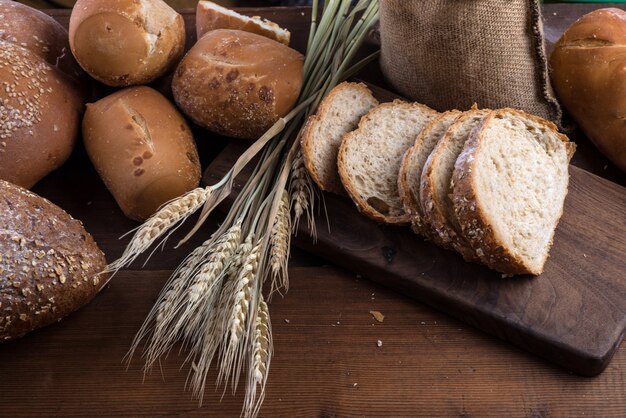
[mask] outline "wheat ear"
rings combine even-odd
[[[312,237],[316,238],[316,228],[313,211],[314,201],[314,188],[313,183],[306,170],[303,157],[300,150],[294,159],[291,172],[289,185],[290,201],[290,210],[294,216],[292,224],[293,233],[296,234],[298,229],[301,217],[306,214],[309,231]]]
[[[252,360],[249,365],[249,373],[247,382],[246,397],[244,403],[243,416],[257,416],[265,396],[265,388],[269,370],[273,349],[270,318],[268,306],[262,295],[260,295],[253,335],[251,350],[251,356]]]
[[[273,226],[271,234],[270,243],[271,247],[270,252],[270,265],[272,277],[272,286],[271,293],[282,288],[286,291],[288,290],[288,279],[287,268],[290,251],[291,231],[291,220],[289,208],[289,200],[287,191],[283,191],[279,208]]]
[[[142,253],[148,249],[153,243],[178,224],[194,213],[204,204],[211,193],[212,188],[197,188],[182,196],[167,203],[156,213],[137,229],[130,242],[127,246],[123,254],[119,259],[107,266],[106,271],[111,272],[116,272],[120,269],[129,265]]]

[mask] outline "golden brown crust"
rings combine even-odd
[[[293,107],[298,97],[303,81],[303,56],[296,51],[280,43],[259,35],[237,30],[218,29],[208,33],[200,39],[181,61],[175,73],[172,84],[173,95],[180,109],[196,123],[216,133],[237,138],[256,139],[266,132],[278,119],[286,115]]]
[[[453,177],[453,201],[456,217],[462,229],[464,237],[468,239],[481,262],[491,268],[507,275],[532,274],[537,275],[541,274],[542,270],[531,270],[522,259],[510,252],[499,240],[491,227],[480,200],[476,194],[475,177],[475,166],[477,159],[472,157],[479,152],[486,131],[485,127],[489,125],[494,118],[504,114],[512,114],[535,121],[550,130],[558,132],[556,126],[551,122],[519,110],[507,108],[491,111],[483,120],[479,126],[474,129],[461,155],[457,161]],[[569,158],[573,153],[576,147],[565,135],[558,133],[558,138],[566,144]],[[553,246],[551,240],[549,247]]]
[[[274,40],[288,46],[290,41],[290,33],[288,30],[281,28],[276,24],[268,20],[257,17],[250,17],[242,15],[234,11],[226,9],[212,2],[202,0],[198,2],[196,10],[196,27],[197,39],[199,39],[205,34],[210,31],[218,29],[235,29],[258,34]]]
[[[0,93],[0,178],[27,188],[31,187],[43,177],[63,164],[70,155],[76,140],[80,118],[83,108],[83,101],[80,93],[69,77],[48,64],[44,59],[30,50],[6,41],[0,41],[0,80],[4,84]]]
[[[106,266],[105,256],[79,221],[73,219],[63,210],[46,200],[22,188],[0,180],[0,267],[0,342],[20,337],[30,331],[55,322],[89,302],[102,289],[107,277],[100,274]]]
[[[584,16],[571,25],[556,44],[550,59],[552,81],[558,97],[563,105],[584,132],[605,155],[626,173],[626,11],[614,8],[596,10]]]
[[[124,89],[89,105],[83,121],[83,136],[87,152],[97,171],[123,211],[129,218],[137,220],[147,219],[164,203],[197,187],[201,176],[199,158],[191,131],[181,114],[163,95],[148,87],[143,86]]]
[[[321,190],[345,196],[346,192],[341,183],[339,177],[336,182],[325,182],[317,167],[314,162],[314,157],[315,150],[312,137],[313,133],[312,131],[316,124],[321,122],[326,116],[329,111],[330,105],[336,95],[340,94],[344,90],[359,89],[368,95],[372,94],[368,87],[363,83],[343,82],[333,88],[320,104],[315,114],[309,117],[301,133],[301,139],[302,151],[305,165],[311,177],[320,188]]]
[[[107,85],[120,87],[147,83],[166,73],[179,59],[183,54],[185,41],[185,30],[183,18],[162,0],[78,0],[72,10],[69,27],[70,47],[81,67],[94,78]]]

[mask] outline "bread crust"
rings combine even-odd
[[[313,142],[313,131],[317,124],[321,122],[326,116],[330,109],[331,104],[335,96],[339,95],[342,91],[352,89],[360,89],[364,94],[372,95],[371,90],[363,83],[343,82],[333,88],[320,104],[315,114],[309,117],[301,133],[301,140],[302,152],[305,165],[311,177],[321,190],[345,196],[346,192],[343,187],[337,171],[336,181],[325,181],[320,171],[314,162],[315,146]]]
[[[99,292],[106,282],[107,276],[101,273],[107,264],[104,255],[97,246],[90,234],[86,232],[81,223],[47,200],[13,184],[0,180],[0,342],[20,337],[28,332],[55,322],[86,304]]]
[[[445,206],[449,202],[438,202],[435,190],[438,179],[436,178],[435,165],[444,152],[446,143],[452,140],[452,136],[469,119],[476,117],[486,116],[490,110],[482,109],[472,109],[461,114],[446,132],[430,155],[424,167],[420,181],[420,196],[426,227],[430,227],[430,235],[433,241],[449,249],[453,249],[462,255],[465,260],[471,262],[477,260],[475,252],[458,227],[456,219],[449,219]]]
[[[470,137],[457,161],[453,176],[453,199],[455,214],[465,236],[468,240],[482,263],[493,269],[508,275],[514,275],[527,274],[538,275],[542,273],[543,267],[539,270],[530,268],[522,259],[510,252],[493,231],[489,217],[485,214],[482,203],[476,193],[475,174],[476,155],[480,150],[487,127],[495,117],[505,114],[511,114],[530,119],[557,133],[560,140],[565,143],[569,159],[573,154],[576,147],[566,136],[558,132],[557,128],[553,123],[518,110],[506,108],[492,111],[485,117],[479,126],[474,129]],[[553,235],[547,248],[552,247]],[[557,220],[562,216],[562,209]]]
[[[348,172],[346,159],[349,152],[349,148],[354,139],[364,127],[365,124],[371,119],[373,114],[377,113],[382,108],[400,105],[416,106],[427,112],[436,114],[437,112],[425,105],[418,103],[410,103],[397,99],[392,102],[383,103],[375,107],[362,117],[356,130],[348,133],[344,135],[340,148],[338,156],[338,165],[341,181],[345,189],[361,213],[378,222],[387,224],[400,225],[406,225],[410,223],[410,216],[405,213],[399,216],[386,216],[382,214],[370,205],[367,202],[359,193]]]
[[[196,27],[197,39],[199,39],[208,32],[217,29],[235,29],[258,34],[269,38],[288,46],[290,41],[291,33],[287,30],[282,28],[275,23],[257,16],[253,17],[245,16],[209,1],[202,0],[198,2],[196,10]]]

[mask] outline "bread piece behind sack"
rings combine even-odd
[[[474,252],[469,243],[462,235],[460,227],[455,217],[451,197],[451,181],[455,163],[472,130],[479,125],[483,118],[488,114],[490,110],[479,110],[473,109],[464,113],[451,125],[438,143],[429,157],[424,167],[420,182],[420,198],[424,217],[431,229],[431,234],[435,242],[458,251],[466,260],[471,261],[476,259]]]
[[[425,125],[439,114],[425,105],[396,100],[390,103],[384,103],[374,108],[360,120],[358,129],[345,135],[339,151],[338,162],[340,178],[346,190],[361,212],[374,220],[390,224],[407,224],[410,218],[404,210],[399,196],[397,182],[399,169],[403,155],[413,143],[417,135]]]
[[[358,125],[360,118],[379,103],[365,84],[345,82],[335,87],[321,102],[315,115],[310,118],[303,130],[302,137],[302,151],[306,168],[313,179],[322,190],[340,194],[345,194],[339,175],[337,165],[337,158],[341,142],[345,133],[355,130]]]
[[[430,228],[424,226],[424,213],[421,207],[419,192],[421,175],[427,160],[434,148],[450,126],[463,112],[454,110],[442,114],[433,120],[419,133],[413,146],[404,155],[398,178],[398,186],[400,197],[402,201],[404,209],[411,219],[411,226],[414,232],[429,237]]]
[[[199,39],[207,32],[217,29],[235,29],[258,34],[277,41],[285,45],[289,45],[291,35],[289,31],[280,27],[276,24],[270,21],[257,16],[251,17],[243,15],[210,1],[199,0],[196,10],[196,26],[197,38]]]
[[[571,143],[566,136],[559,133],[553,124],[535,116],[511,109],[491,111],[466,144],[456,163],[453,178],[453,198],[455,215],[463,231],[483,263],[492,268],[506,274],[540,274],[548,256],[555,230],[562,213],[569,180],[568,164],[575,150],[575,144]]]

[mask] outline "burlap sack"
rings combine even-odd
[[[561,118],[561,110],[550,86],[543,38],[539,0],[380,0],[381,64],[383,73],[394,88],[410,99],[424,103],[440,111],[452,109],[468,109],[474,102],[483,108],[514,107],[559,123]]]

